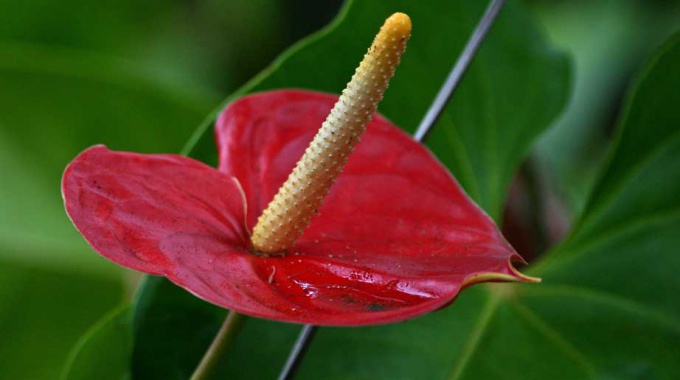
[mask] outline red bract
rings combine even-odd
[[[216,131],[220,162],[219,171],[189,158],[172,155],[149,155],[111,151],[103,146],[94,146],[78,156],[67,168],[62,183],[66,209],[74,224],[96,251],[120,265],[154,275],[162,275],[206,301],[241,313],[282,321],[323,325],[361,325],[402,321],[440,308],[451,302],[462,288],[482,281],[532,281],[514,270],[509,260],[522,260],[501,235],[492,220],[472,202],[445,168],[423,147],[379,115],[375,116],[316,217],[288,255],[281,257],[262,257],[251,252],[249,233],[261,213],[291,171],[338,97],[314,92],[284,90],[248,96],[231,104],[218,119]]]

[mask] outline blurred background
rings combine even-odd
[[[327,24],[342,4],[341,0],[149,0],[141,2],[130,0],[0,0],[0,217],[0,379],[55,379],[80,336],[94,323],[134,291],[134,276],[94,254],[73,228],[63,210],[59,184],[64,166],[86,147],[100,142],[119,150],[176,153],[206,115],[228,95],[263,68],[286,47]],[[526,0],[554,43],[571,54],[574,66],[572,98],[566,110],[538,143],[531,161],[559,215],[561,229],[567,229],[570,215],[580,210],[608,146],[627,84],[652,50],[680,25],[680,0]]]

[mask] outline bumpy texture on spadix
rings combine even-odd
[[[254,250],[265,253],[280,253],[290,247],[306,228],[341,171],[376,109],[392,77],[404,51],[411,32],[411,22],[408,16],[402,13],[396,13],[386,20],[350,81],[318,132],[291,174],[259,219],[253,231],[252,239]]]
[[[423,146],[376,114],[316,216],[285,257],[263,257],[250,254],[250,229],[286,179],[338,98],[334,95],[288,90],[251,95],[232,103],[219,118],[216,130],[220,162],[219,171],[192,159],[171,155],[150,155],[111,151],[100,145],[81,153],[65,170],[62,187],[66,209],[76,227],[97,252],[120,265],[154,275],[161,275],[206,301],[245,314],[282,321],[320,325],[362,325],[403,321],[450,304],[462,288],[483,281],[535,281],[516,272],[509,260],[521,260],[498,231],[492,220],[469,199],[445,168]]]

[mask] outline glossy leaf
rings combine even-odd
[[[675,104],[680,84],[680,73],[677,63],[680,58],[680,36],[676,35],[651,61],[632,90],[608,164],[602,174],[571,237],[530,272],[544,277],[545,284],[538,288],[523,287],[508,304],[518,322],[528,327],[531,334],[541,336],[542,340],[527,347],[537,354],[551,348],[567,369],[569,363],[576,372],[574,377],[651,378],[673,378],[680,369],[677,358],[680,354],[680,310],[674,296],[680,291],[680,282],[676,274],[680,268],[680,257],[676,254],[680,241],[680,204],[677,195],[680,191],[680,173],[676,169],[680,164],[680,119]],[[502,340],[492,339],[500,330],[492,327],[487,333],[489,338],[480,345],[478,359],[470,365],[469,378],[482,375],[484,357],[501,348]],[[500,327],[512,320],[497,318],[494,323]]]
[[[527,13],[520,5],[512,2],[505,7],[428,142],[435,153],[448,167],[474,200],[495,219],[499,216],[510,180],[534,139],[559,113],[567,98],[568,82],[568,65],[565,57],[547,45]],[[282,55],[274,65],[231,97],[227,103],[246,93],[264,91],[279,88],[304,88],[338,94],[344,87],[375,33],[376,27],[390,14],[397,10],[409,14],[413,22],[412,38],[395,77],[379,107],[379,112],[407,131],[413,131],[431,103],[484,9],[484,2],[467,0],[449,1],[440,0],[424,3],[402,0],[398,1],[349,1],[332,26]],[[207,162],[214,162],[215,154],[210,131],[215,115],[195,137],[203,136],[199,146],[192,150],[192,155]]]

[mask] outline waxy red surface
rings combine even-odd
[[[428,150],[377,114],[318,213],[295,246],[284,257],[263,257],[252,254],[249,233],[261,213],[291,171],[334,104],[338,96],[305,91],[285,90],[247,96],[231,104],[221,115],[216,126],[220,164],[218,170],[186,157],[171,155],[150,155],[111,151],[99,145],[82,152],[66,169],[62,185],[66,210],[79,231],[97,252],[120,265],[154,275],[161,275],[206,301],[245,314],[282,321],[320,325],[363,325],[402,321],[440,308],[452,301],[463,287],[482,281],[531,281],[514,270],[509,260],[522,260],[501,235],[492,220],[472,202],[449,173]]]

